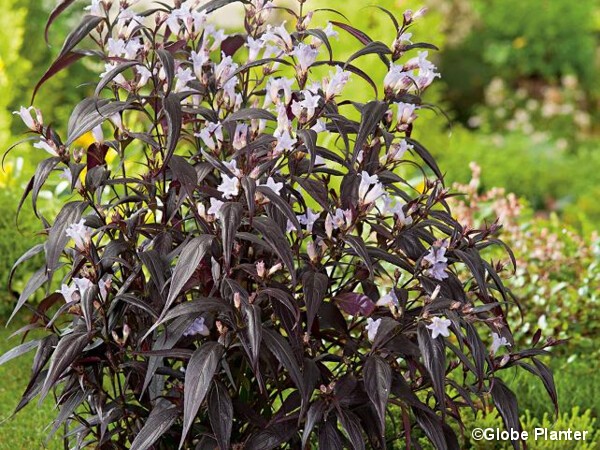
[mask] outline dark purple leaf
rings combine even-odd
[[[224,260],[225,269],[229,270],[231,266],[231,258],[235,235],[242,222],[243,206],[237,202],[225,202],[219,210],[218,215],[221,225]]]
[[[378,415],[380,436],[385,437],[385,425],[386,409],[388,400],[391,390],[392,373],[389,364],[379,356],[371,355],[367,359],[364,365],[363,374],[365,389]]]
[[[185,379],[183,429],[179,446],[179,448],[182,448],[188,433],[191,427],[199,409],[208,391],[224,351],[224,347],[220,344],[216,342],[207,342],[194,352],[190,360],[186,369]]]
[[[74,108],[69,119],[67,128],[68,128],[66,145],[69,146],[77,139],[103,122],[113,115],[119,113],[129,107],[131,103],[120,101],[112,101],[91,97],[83,100]]]
[[[356,316],[370,316],[376,307],[375,303],[370,298],[363,294],[351,292],[345,292],[337,295],[334,300],[342,310],[351,315]]]
[[[253,227],[263,235],[263,239],[267,242],[275,254],[277,254],[287,268],[290,274],[292,280],[292,284],[296,285],[296,273],[294,265],[293,254],[289,242],[279,226],[271,219],[267,217],[255,217],[253,221]]]
[[[308,271],[304,273],[302,280],[302,286],[307,314],[307,332],[310,334],[313,322],[327,293],[329,281],[328,277],[325,274]]]
[[[439,336],[434,339],[432,338],[430,330],[427,329],[425,323],[421,322],[418,325],[418,342],[423,358],[424,364],[430,376],[436,397],[441,408],[444,409],[445,401],[445,382],[446,366],[444,341],[443,337]]]
[[[517,430],[520,434],[521,430],[521,425],[519,419],[518,401],[515,395],[499,378],[495,378],[492,383],[491,392],[492,399],[502,418],[506,429],[509,430]],[[513,447],[517,450],[521,448],[521,440],[511,440]]]
[[[209,394],[207,401],[209,418],[214,435],[221,449],[230,449],[230,439],[232,430],[233,414],[233,407],[231,399],[225,387],[219,382],[215,380]]]
[[[349,410],[339,409],[337,415],[339,419],[341,424],[347,435],[351,445],[351,449],[356,450],[364,450],[365,448],[363,436],[362,436],[359,418],[353,413]]]
[[[175,422],[179,415],[179,411],[176,406],[165,400],[160,400],[151,412],[145,422],[144,425],[135,438],[131,445],[131,450],[146,450],[154,447],[153,446]]]

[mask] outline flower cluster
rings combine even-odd
[[[407,439],[416,425],[433,441],[456,449],[456,438],[444,422],[475,397],[492,396],[502,412],[511,411],[505,386],[496,373],[545,352],[540,348],[516,350],[502,304],[508,294],[493,265],[483,260],[480,250],[496,243],[497,227],[468,229],[453,218],[439,167],[425,148],[411,136],[412,129],[425,115],[419,96],[439,75],[428,54],[429,44],[412,42],[411,28],[425,11],[409,12],[391,21],[396,37],[391,49],[344,22],[317,26],[327,10],[283,9],[293,23],[268,23],[275,6],[264,0],[245,1],[245,33],[230,34],[211,25],[210,13],[231,1],[158,3],[148,11],[138,2],[97,0],[65,44],[49,75],[81,54],[102,57],[105,67],[93,94],[74,107],[66,135],[24,110],[20,112],[28,128],[39,135],[39,147],[51,153],[31,180],[34,209],[40,186],[57,173],[68,181],[74,198],[64,205],[52,224],[46,222],[45,264],[29,283],[24,297],[61,275],[62,288],[43,301],[34,319],[50,335],[40,343],[39,353],[51,361],[47,371],[34,370],[32,382],[43,398],[61,383],[59,425],[70,416],[72,444],[134,448],[167,447],[274,448],[287,443],[291,448],[364,448],[364,438],[376,449],[386,446],[386,416],[391,408],[407,418],[393,439]],[[342,32],[358,38],[362,46],[345,61],[336,60],[332,39]],[[384,80],[372,80],[360,61],[375,53],[389,71]],[[354,101],[348,84],[374,90],[372,101],[364,104]],[[415,189],[405,176],[422,175],[423,189]],[[73,144],[86,132],[92,137],[86,149]],[[98,44],[91,52],[74,47],[87,41]],[[466,385],[456,400],[454,386],[460,377]],[[491,352],[483,342],[495,333]],[[511,350],[497,357],[500,345]],[[518,427],[506,414],[507,427]]]

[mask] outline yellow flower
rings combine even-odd
[[[73,145],[77,147],[81,147],[86,149],[92,144],[96,142],[93,135],[91,131],[89,131],[81,136],[73,142]]]
[[[526,38],[525,38],[521,36],[516,38],[513,41],[513,47],[516,49],[520,49],[526,46],[527,42]]]

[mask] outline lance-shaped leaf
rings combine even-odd
[[[168,131],[166,149],[165,163],[168,163],[177,145],[181,131],[182,123],[182,111],[179,97],[175,93],[171,93],[165,97],[163,101],[163,109],[167,119]]]
[[[259,306],[252,304],[244,305],[243,309],[245,322],[247,326],[244,331],[244,346],[247,348],[253,368],[259,377],[258,368],[259,354],[262,337],[262,333],[261,310]]]
[[[372,355],[367,358],[363,369],[364,373],[364,381],[365,389],[378,415],[380,431],[380,436],[385,437],[385,424],[386,408],[391,389],[392,375],[391,369],[387,361],[378,356]]]
[[[284,234],[277,224],[271,219],[267,217],[255,217],[253,223],[254,227],[263,235],[263,239],[268,243],[270,247],[279,257],[286,266],[291,276],[293,285],[296,285],[296,273],[294,265],[293,254],[288,241]]]
[[[0,356],[0,365],[1,365],[11,360],[28,352],[39,345],[40,340],[32,340],[19,345],[13,348],[7,352]]]
[[[362,107],[361,116],[361,121],[359,130],[356,138],[355,145],[352,157],[352,163],[354,164],[359,154],[367,140],[376,130],[378,126],[388,109],[388,105],[386,102],[378,101],[371,101]]]
[[[297,229],[301,229],[301,226],[298,220],[296,215],[290,206],[289,202],[274,192],[271,188],[264,185],[256,185],[256,190],[269,199],[270,202],[276,206]]]
[[[42,267],[31,276],[28,281],[20,295],[16,305],[8,321],[9,324],[16,314],[25,303],[28,299],[32,295],[48,280],[48,275],[45,267]]]
[[[235,235],[242,221],[243,206],[238,202],[225,202],[218,211],[218,217],[221,223],[222,236],[224,260],[225,268],[228,270],[231,266],[230,264]]]
[[[316,424],[321,423],[322,419],[326,406],[322,400],[318,400],[312,404],[308,410],[305,423],[304,428],[302,435],[302,449],[304,450],[308,449],[309,437]]]
[[[172,277],[168,297],[161,316],[164,317],[170,306],[180,293],[182,289],[191,277],[206,254],[213,240],[213,236],[207,235],[203,235],[194,238],[187,243],[181,252]]]
[[[130,102],[118,101],[111,101],[104,99],[99,99],[96,97],[91,97],[83,100],[74,108],[67,125],[67,139],[66,146],[70,145],[81,136],[99,125],[113,115],[121,112],[130,106]]]
[[[212,341],[204,344],[197,350],[193,354],[186,369],[184,396],[184,406],[183,429],[179,448],[182,448],[188,433],[191,427],[199,409],[207,393],[224,351],[224,347],[216,342]]]
[[[232,429],[233,415],[233,407],[231,399],[225,387],[219,382],[215,380],[209,394],[207,402],[208,404],[208,414],[212,430],[219,445],[220,449],[229,449]]]
[[[362,436],[359,418],[353,413],[349,410],[339,409],[337,415],[343,428],[348,436],[351,446],[352,450],[364,450],[365,448],[363,436]]]
[[[135,438],[131,446],[131,450],[144,450],[152,448],[154,444],[173,424],[179,415],[179,411],[177,407],[166,400],[163,400],[158,402],[148,417],[144,425]]]
[[[521,425],[519,419],[518,402],[515,395],[499,378],[495,378],[492,383],[491,393],[492,399],[502,418],[506,429],[521,431]],[[521,448],[521,442],[518,440],[511,440],[513,447],[517,450]]]
[[[367,45],[353,54],[348,58],[347,63],[349,63],[355,59],[361,56],[369,54],[373,54],[384,55],[392,53],[388,46],[381,42],[377,41],[373,41],[368,43]],[[390,67],[387,63],[386,68]]]
[[[227,5],[233,3],[238,2],[246,4],[250,2],[247,0],[211,0],[198,8],[198,11],[206,11],[206,13],[210,13]]]
[[[267,110],[260,108],[243,108],[231,114],[224,120],[221,122],[224,124],[241,120],[259,119],[263,119],[272,121],[276,121],[277,117]]]
[[[346,235],[344,238],[345,242],[348,243],[355,253],[364,263],[367,267],[371,276],[374,277],[374,271],[370,256],[367,248],[362,238],[357,236],[350,235]]]
[[[43,400],[53,386],[54,388],[56,382],[76,359],[81,356],[82,352],[89,342],[89,337],[87,333],[83,332],[75,332],[61,338],[50,360],[50,366],[40,396],[39,405]]]
[[[302,280],[302,285],[307,314],[307,332],[310,333],[314,319],[327,293],[328,285],[328,278],[325,274],[308,271],[304,273]]]
[[[51,12],[47,21],[44,32],[44,37],[47,44],[49,44],[48,39],[49,28],[59,15],[67,9],[75,0],[64,0],[57,4],[57,5]]]
[[[424,323],[420,322],[418,326],[418,341],[419,347],[423,356],[423,362],[431,378],[435,394],[438,401],[442,408],[445,403],[445,382],[446,364],[444,347],[444,340],[441,336],[433,339],[430,332]]]
[[[294,356],[292,349],[286,340],[278,333],[267,328],[263,328],[263,340],[268,348],[287,371],[292,381],[300,392],[302,397],[305,398],[306,390],[304,384],[302,372]]]
[[[299,129],[296,134],[302,139],[310,157],[310,161],[309,165],[308,174],[310,174],[313,170],[316,159],[317,153],[316,149],[317,145],[317,134],[314,130],[308,129],[309,130]]]
[[[157,49],[156,53],[163,67],[165,73],[167,84],[167,92],[169,93],[172,86],[173,81],[175,74],[175,64],[173,56],[170,52],[164,49]]]

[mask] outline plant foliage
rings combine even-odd
[[[460,410],[481,396],[494,401],[508,428],[519,428],[516,398],[496,374],[519,365],[540,376],[554,401],[556,395],[550,371],[537,358],[552,341],[517,350],[505,316],[511,297],[501,282],[502,265],[486,262],[481,253],[489,246],[503,244],[494,237],[499,225],[470,230],[454,220],[446,202],[450,195],[433,156],[411,136],[414,119],[428,108],[419,96],[439,74],[427,57],[434,46],[414,40],[409,30],[424,11],[407,11],[398,19],[386,10],[395,38],[391,45],[375,41],[337,16],[326,28],[311,28],[311,18],[333,12],[282,9],[262,0],[245,1],[245,34],[227,35],[206,21],[210,14],[233,1],[187,2],[171,7],[159,2],[147,10],[95,0],[37,86],[80,58],[100,58],[107,64],[93,96],[75,106],[65,131],[44,124],[35,109],[19,111],[36,138],[38,147],[52,155],[40,163],[26,191],[37,214],[37,196],[45,181],[60,174],[69,180],[74,194],[52,221],[40,215],[47,239],[18,262],[42,252],[46,261],[24,286],[13,315],[28,305],[32,321],[21,332],[40,327],[47,336],[21,344],[3,357],[3,361],[35,349],[31,380],[17,408],[53,393],[59,407],[52,433],[64,425],[69,447],[270,449],[275,448],[383,448],[401,440],[412,446],[411,433],[419,427],[438,449],[459,448],[449,421],[460,421]],[[337,61],[329,38],[339,34],[356,41],[357,50],[348,61]],[[375,95],[367,104],[356,103],[343,88],[350,77],[361,79]],[[363,57],[390,70],[381,84],[357,65]],[[287,14],[294,30],[266,24],[268,13]],[[44,287],[50,292],[59,277],[61,286],[34,308],[27,299]],[[423,189],[416,189],[403,177],[404,171],[422,172]],[[86,148],[77,147],[78,138],[92,131],[95,140]],[[50,20],[72,3],[65,0]],[[493,332],[492,350],[484,345]]]

